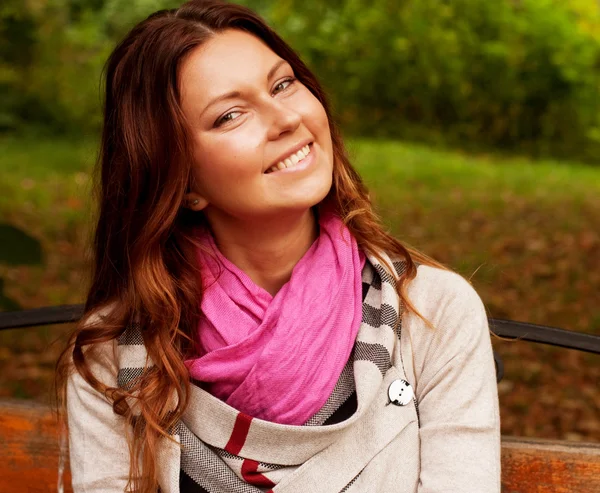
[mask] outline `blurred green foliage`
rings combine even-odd
[[[596,0],[397,0],[355,0],[322,2],[317,0],[287,0],[274,3],[267,16],[292,45],[300,50],[310,64],[324,79],[343,123],[354,133],[406,138],[445,139],[593,159],[600,156],[600,7]]]
[[[352,134],[487,146],[594,161],[600,157],[600,4],[595,0],[372,0],[240,0],[263,15],[320,76],[331,97],[338,120]],[[107,56],[117,40],[136,22],[157,9],[178,6],[179,0],[5,0],[0,8],[0,131],[20,131],[35,128],[60,132],[96,131],[100,121],[100,73]]]
[[[101,122],[101,99],[100,82],[103,65],[115,44],[130,27],[150,13],[165,7],[168,2],[153,0],[4,0],[0,9],[0,106],[0,131],[38,131],[56,133],[96,132]],[[174,6],[179,2],[170,2]]]

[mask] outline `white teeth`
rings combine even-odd
[[[310,152],[310,145],[306,145],[301,149],[287,158],[283,161],[281,161],[267,170],[266,173],[269,173],[286,168],[290,168],[296,165],[300,161],[306,157]]]

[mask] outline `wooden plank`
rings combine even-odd
[[[600,493],[600,444],[528,439],[511,437],[503,437],[502,444],[502,493]]]
[[[59,429],[55,415],[46,407],[32,402],[12,400],[0,402],[0,450],[2,450],[2,459],[0,463],[0,491],[6,493],[18,492],[39,493],[53,491],[57,491],[59,460]],[[72,492],[70,473],[68,469],[68,451],[64,478],[65,492]]]
[[[502,437],[502,493],[600,493],[600,444],[524,439],[512,437]],[[2,453],[0,464],[0,492],[7,493],[27,491],[32,493],[53,491],[57,489],[59,459],[59,434],[56,418],[46,406],[26,401],[0,401],[0,449]],[[64,478],[65,492],[72,492],[67,458]]]

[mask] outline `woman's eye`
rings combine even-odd
[[[236,119],[233,115],[237,115],[242,112],[236,111],[231,111],[218,118],[214,125],[215,128],[227,123]],[[277,84],[274,89],[274,93],[284,91],[298,79],[290,77],[282,81]]]
[[[296,81],[296,78],[291,77],[289,78],[284,80],[279,83],[275,86],[274,92],[278,92],[282,91],[286,89],[292,84]]]
[[[216,121],[214,126],[217,127],[221,126],[223,124],[236,119],[231,116],[233,115],[241,113],[238,111],[232,111],[228,113],[227,113],[221,117]]]

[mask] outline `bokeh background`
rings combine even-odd
[[[370,187],[379,212],[396,237],[440,260],[471,280],[492,316],[600,334],[600,3],[596,0],[247,0],[240,2],[257,10],[301,55],[326,86],[355,164]],[[152,12],[180,4],[171,0],[1,0],[0,15],[0,309],[4,311],[83,302],[88,284],[89,244],[94,215],[90,181],[96,156],[101,112],[101,70],[110,50],[129,28]],[[495,350],[503,357],[507,374],[499,386],[503,434],[600,442],[600,357],[573,351],[494,339]],[[22,398],[50,402],[54,364],[71,326],[0,331],[0,398]]]

